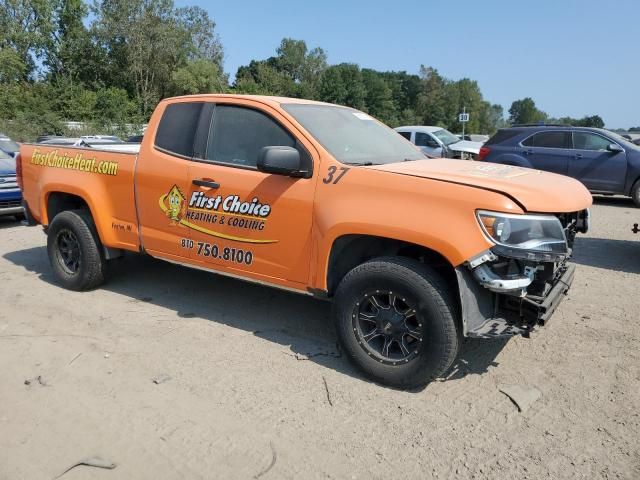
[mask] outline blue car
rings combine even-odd
[[[592,193],[625,195],[632,197],[636,206],[640,207],[640,146],[635,145],[617,134],[603,129],[582,127],[539,125],[535,126],[525,125],[502,129],[489,139],[480,150],[478,160],[516,166],[528,167],[569,176],[581,181]]]
[[[11,156],[0,149],[0,216],[11,215],[19,219],[24,218],[24,210],[22,206],[22,194],[20,189],[17,184],[16,177],[16,160]]]
[[[6,135],[0,134],[0,151],[6,153],[15,158],[19,151],[19,144],[12,140],[8,137]]]

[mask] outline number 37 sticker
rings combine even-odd
[[[323,184],[331,184],[335,185],[342,179],[344,175],[348,172],[349,168],[345,167],[330,166],[327,172],[326,178],[323,178]]]

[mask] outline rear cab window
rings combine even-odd
[[[183,102],[177,103],[169,104],[164,111],[158,127],[154,141],[156,148],[170,154],[190,159],[194,157],[194,141],[204,104],[204,102]]]
[[[410,141],[411,139],[411,132],[399,132],[397,133],[406,139]]]

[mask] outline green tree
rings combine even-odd
[[[526,96],[526,98],[519,100],[513,102],[509,110],[510,115],[509,120],[512,124],[525,124],[536,123],[544,121],[548,118],[547,114],[537,108],[532,98]]]
[[[363,81],[362,73],[358,65],[345,63],[329,67],[325,70],[319,83],[318,94],[320,100],[324,101],[352,107],[358,109],[365,109],[365,102],[366,90]]]
[[[578,126],[589,127],[600,128],[604,128],[605,124],[602,118],[598,115],[594,115],[590,116],[585,116],[575,124]]]
[[[420,70],[421,90],[417,97],[416,106],[416,112],[424,125],[440,125],[445,126],[451,121],[450,114],[448,114],[448,100],[445,90],[447,82],[434,68],[421,65]]]
[[[54,0],[1,0],[0,7],[0,48],[3,52],[3,58],[10,58],[12,63],[12,69],[15,74],[15,69],[22,70],[22,79],[27,81],[35,71],[37,59],[45,55],[51,44],[52,34],[54,30]],[[12,53],[6,53],[6,49]]]
[[[4,47],[0,47],[0,83],[12,83],[17,82],[25,78],[25,75],[27,71],[27,66],[16,50],[6,46]]]
[[[186,9],[176,9],[172,0],[102,0],[94,5],[96,36],[109,53],[109,70],[121,73],[112,79],[111,85],[126,89],[134,95],[140,107],[140,113],[145,117],[149,115],[159,99],[167,95],[171,86],[172,73],[178,68],[186,66],[189,60],[204,58],[218,65],[221,73],[222,48],[215,32],[215,24],[204,10],[197,7],[190,7]]]
[[[221,93],[225,92],[227,85],[226,77],[221,73],[217,64],[207,59],[197,59],[193,60],[189,60],[185,66],[179,68],[172,73],[170,93],[173,95],[180,95],[204,93]]]
[[[234,90],[239,93],[289,96],[294,96],[295,85],[293,80],[284,72],[278,70],[276,66],[273,58],[265,61],[251,61],[250,65],[246,67],[240,67],[236,76],[236,81],[234,86]]]
[[[277,49],[276,56],[261,61],[252,60],[248,66],[242,66],[237,70],[234,88],[236,92],[253,93],[260,93],[305,98],[316,98],[319,80],[327,65],[325,52],[320,48],[308,49],[306,43],[302,40],[284,38]]]
[[[399,122],[397,108],[393,98],[393,92],[385,80],[384,76],[379,72],[369,69],[362,69],[362,79],[365,92],[365,96],[364,100],[367,112],[373,116],[388,124],[396,126]]]

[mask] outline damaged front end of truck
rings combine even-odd
[[[574,277],[575,267],[570,261],[574,240],[577,233],[587,233],[590,221],[588,209],[579,212],[556,214],[528,214],[518,215],[479,210],[476,214],[480,227],[487,238],[493,243],[493,247],[470,259],[456,269],[460,294],[464,335],[469,337],[486,338],[519,335],[528,336],[535,328],[546,324],[570,287]]]

